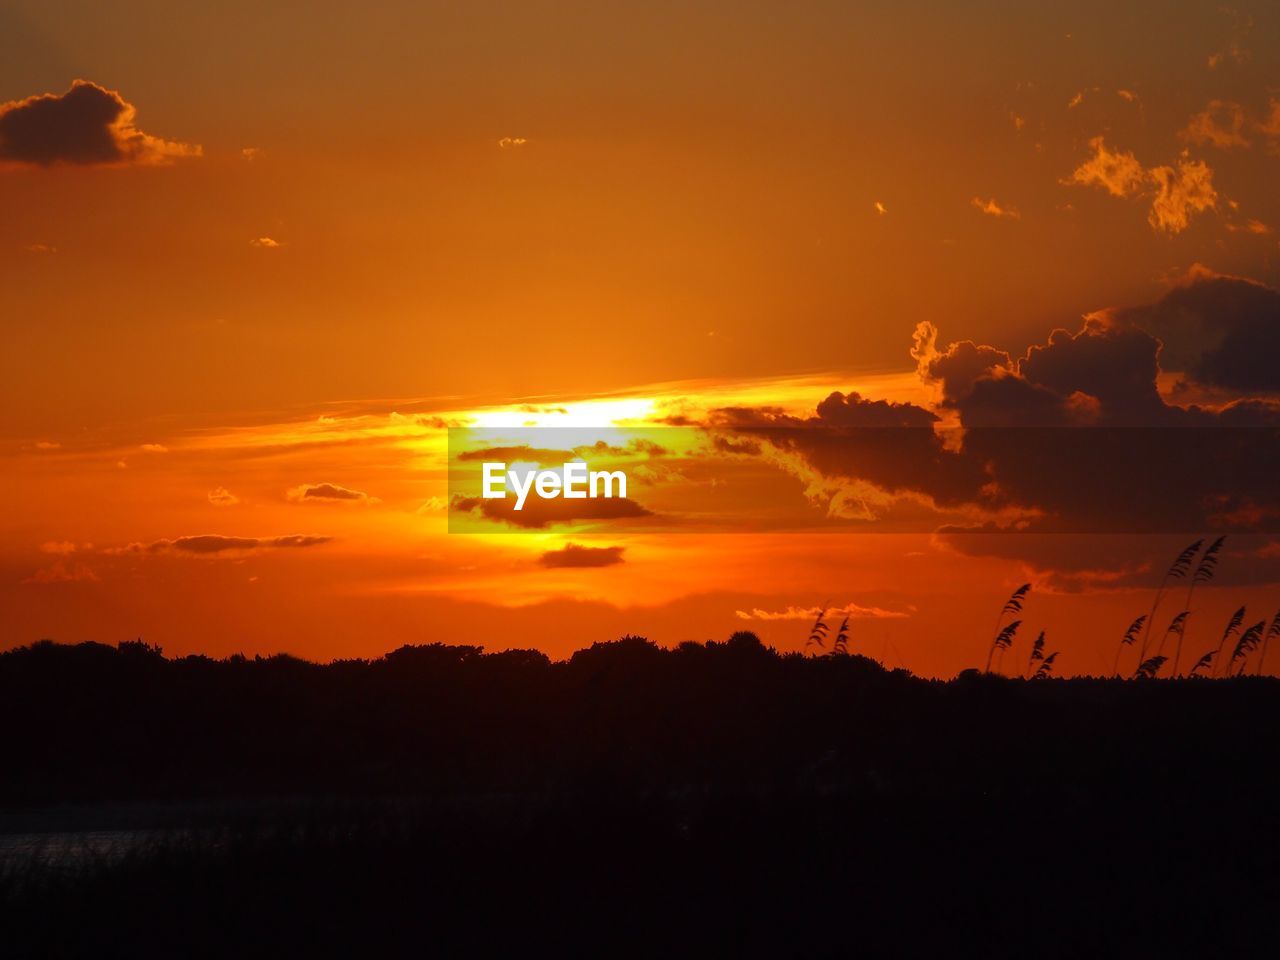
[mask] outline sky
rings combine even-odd
[[[816,614],[849,620],[851,650],[928,675],[948,676],[986,660],[1000,606],[1022,582],[1033,585],[1011,661],[1022,664],[1041,629],[1060,673],[1108,673],[1126,627],[1148,609],[1170,563],[1190,541],[1228,535],[1212,578],[1184,600],[1180,584],[1156,611],[1157,636],[1188,602],[1187,650],[1212,649],[1234,609],[1269,624],[1280,604],[1280,555],[1267,460],[1280,419],[1280,192],[1280,13],[1270,4],[1081,3],[1059,10],[1014,3],[219,3],[18,3],[0,11],[0,644],[142,637],[172,653],[290,653],[317,659],[379,655],[402,644],[438,641],[539,648],[555,656],[629,632],[667,645],[750,629],[781,650],[803,650]],[[704,448],[635,455],[645,477],[632,498],[662,523],[588,517],[532,529],[480,515],[480,532],[457,532],[448,428],[528,426],[676,437]],[[1077,451],[1054,430],[1127,430],[1135,458],[1123,472],[1100,445]],[[1200,451],[1213,470],[1170,459],[1172,450]],[[720,521],[692,515],[714,501]]]

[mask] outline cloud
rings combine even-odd
[[[790,620],[813,621],[822,613],[828,618],[848,617],[850,619],[903,619],[911,617],[909,612],[889,610],[873,606],[864,606],[851,602],[842,606],[825,608],[815,607],[802,608],[790,606],[782,610],[772,611],[755,608],[749,611],[736,610],[735,614],[739,619],[767,621]]]
[[[251,246],[262,249],[274,249],[279,248],[284,245],[280,242],[268,236],[262,236],[249,241]]]
[[[220,486],[208,492],[208,500],[212,505],[222,507],[233,506],[240,503],[240,499],[224,487]]]
[[[1232,101],[1212,100],[1203,110],[1193,115],[1184,129],[1179,132],[1179,137],[1186,142],[1201,145],[1209,145],[1222,149],[1244,148],[1250,145],[1243,133],[1246,123],[1245,114],[1241,105]]]
[[[1280,404],[1257,394],[1257,388],[1278,382],[1267,366],[1277,354],[1276,291],[1232,278],[1218,278],[1219,292],[1210,298],[1203,280],[1171,295],[1154,316],[1184,323],[1193,307],[1198,324],[1229,323],[1244,348],[1226,357],[1225,338],[1191,354],[1198,374],[1230,368],[1236,381],[1256,388],[1249,396],[1215,407],[1172,404],[1159,391],[1162,340],[1147,328],[1155,319],[1113,309],[1090,314],[1076,330],[1058,329],[1017,358],[993,347],[966,341],[941,347],[932,324],[918,326],[913,351],[922,380],[940,389],[939,406],[949,411],[961,430],[947,430],[934,412],[913,405],[864,400],[855,394],[832,394],[806,419],[763,407],[714,410],[709,426],[749,437],[762,445],[762,457],[801,479],[812,502],[828,502],[828,514],[876,524],[868,530],[919,529],[909,524],[966,516],[965,526],[998,523],[1001,529],[1082,532],[1271,529],[1280,525],[1280,509],[1273,469]]]
[[[999,218],[1020,219],[1020,212],[1011,206],[1002,206],[993,198],[984,201],[978,197],[974,197],[970,204],[985,214]]]
[[[372,497],[363,492],[346,488],[330,482],[322,482],[315,484],[305,484],[289,489],[286,494],[288,500],[299,503],[318,502],[337,502],[374,504],[380,502],[378,498]]]
[[[76,545],[69,541],[48,541],[40,545],[40,551],[47,554],[66,556],[76,552]]]
[[[873,208],[879,215],[883,215],[887,213],[887,207],[882,202],[877,200],[873,203]]]
[[[544,566],[554,568],[595,568],[616,565],[624,562],[623,554],[626,548],[619,546],[603,547],[595,548],[569,543],[563,549],[547,551],[538,558],[538,562]]]
[[[289,548],[305,548],[330,543],[335,538],[328,536],[304,535],[289,535],[265,538],[205,534],[158,540],[147,544],[135,543],[105,551],[112,554],[167,553],[173,552],[200,555],[212,555],[231,552],[243,552],[264,549]]]
[[[1155,167],[1147,172],[1157,189],[1147,221],[1153,228],[1169,233],[1179,233],[1188,226],[1191,214],[1216,208],[1218,196],[1212,182],[1212,170],[1202,161],[1180,160],[1176,169],[1167,166]]]
[[[1270,98],[1267,117],[1256,123],[1255,128],[1258,132],[1268,137],[1280,137],[1280,99]]]
[[[1226,229],[1230,232],[1235,232],[1246,233],[1259,236],[1270,235],[1273,231],[1268,225],[1256,219],[1247,219],[1243,224],[1238,224],[1230,223],[1226,224]]]
[[[1189,225],[1192,214],[1217,208],[1218,195],[1212,181],[1213,172],[1203,161],[1180,158],[1176,167],[1166,165],[1145,169],[1132,153],[1112,151],[1107,148],[1102,137],[1094,137],[1089,143],[1095,154],[1081,164],[1063,183],[1069,185],[1100,186],[1113,196],[1122,198],[1143,197],[1151,200],[1148,222],[1156,230],[1172,234],[1180,232]]]
[[[1219,274],[1198,266],[1180,283],[1154,304],[1108,311],[1107,315],[1120,325],[1139,329],[1160,340],[1159,361],[1163,371],[1182,373],[1198,383],[1246,394],[1280,394],[1280,366],[1275,362],[1280,353],[1280,290],[1243,278]]]
[[[36,442],[34,445],[35,449],[41,451],[55,451],[61,449],[61,445],[59,442],[42,440]]]
[[[1091,138],[1089,145],[1095,154],[1077,168],[1066,182],[1079,185],[1095,185],[1106,189],[1112,196],[1127,197],[1138,193],[1144,185],[1146,178],[1142,165],[1131,152],[1110,151],[1105,145],[1103,136]]]
[[[526,146],[530,142],[527,138],[517,137],[503,137],[497,141],[500,148],[505,149],[513,149]]]
[[[140,448],[143,452],[156,453],[165,453],[169,452],[169,448],[161,444],[155,443],[145,443],[140,446]]]
[[[25,245],[23,249],[28,253],[53,255],[57,253],[57,247],[50,244],[36,242]]]
[[[1011,366],[1011,358],[1007,352],[968,340],[955,342],[940,352],[936,345],[938,331],[932,323],[923,320],[917,326],[913,336],[913,346],[909,354],[916,360],[918,373],[923,382],[940,387],[944,405],[950,406],[960,397],[970,393],[974,384],[979,378],[992,376],[998,371],[1008,371]]]
[[[95,582],[99,579],[92,569],[82,563],[73,563],[65,561],[58,561],[51,566],[37,571],[21,582],[25,584],[46,584],[88,582]]]
[[[61,163],[80,165],[164,165],[179,158],[201,156],[200,146],[164,140],[142,132],[134,124],[137,110],[116,92],[85,80],[75,80],[65,94],[42,94],[0,104],[0,162],[45,166]]]

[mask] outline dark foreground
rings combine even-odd
[[[1277,870],[1280,847],[1280,681],[1250,678],[1227,681],[1012,681],[972,675],[944,684],[886,672],[864,658],[782,659],[743,636],[730,643],[661,652],[637,640],[597,646],[560,665],[528,652],[482,656],[471,647],[405,648],[380,661],[318,666],[284,658],[256,661],[166,660],[143,647],[43,646],[0,655],[0,729],[4,730],[0,830],[25,838],[0,864],[0,953],[3,957],[436,955],[739,956],[1271,956],[1280,942]],[[67,848],[68,830],[125,829],[117,845]]]

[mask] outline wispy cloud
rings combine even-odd
[[[1089,140],[1093,154],[1062,182],[1068,185],[1099,186],[1113,196],[1122,198],[1147,197],[1152,202],[1147,220],[1155,230],[1172,234],[1180,232],[1187,227],[1193,214],[1217,208],[1218,195],[1213,183],[1213,173],[1205,162],[1181,157],[1175,166],[1159,166],[1146,169],[1133,153],[1108,149],[1102,136]]]
[[[1212,100],[1203,110],[1193,115],[1179,134],[1180,139],[1192,144],[1213,146],[1222,149],[1247,148],[1251,143],[1244,135],[1246,124],[1245,112],[1241,105],[1232,101]]]
[[[973,206],[984,214],[999,218],[1020,219],[1020,212],[1015,207],[1000,204],[993,198],[984,201],[978,197],[974,197],[971,202]]]
[[[123,547],[106,549],[105,553],[116,555],[174,553],[198,555],[209,555],[244,552],[262,549],[295,548],[304,548],[322,545],[332,542],[334,537],[311,535],[289,535],[263,538],[204,534],[157,540],[147,544],[133,542]]]
[[[743,620],[775,621],[784,620],[814,620],[819,614],[824,613],[829,617],[839,617],[846,616],[852,619],[905,619],[911,616],[910,612],[890,610],[874,606],[865,606],[852,602],[836,607],[803,607],[789,606],[782,610],[771,611],[753,607],[750,611],[736,610],[734,615]]]

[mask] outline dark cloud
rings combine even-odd
[[[289,535],[265,538],[228,536],[207,534],[186,536],[170,539],[161,539],[148,544],[135,543],[109,552],[121,554],[130,553],[161,553],[174,552],[203,555],[274,548],[303,548],[322,545],[334,541],[331,536],[301,535]]]
[[[572,499],[559,498],[545,499],[531,496],[519,512],[514,509],[515,500],[513,496],[502,498],[488,498],[455,496],[451,503],[451,510],[456,513],[468,513],[486,519],[525,529],[540,529],[552,524],[561,524],[579,521],[636,519],[654,516],[650,511],[632,499],[623,497]]]
[[[137,164],[154,165],[172,162],[175,158],[200,155],[201,147],[164,140],[147,134],[133,126],[137,110],[116,92],[85,80],[76,80],[65,94],[42,94],[0,105],[0,161],[45,166],[60,163],[87,165]]]
[[[1104,590],[1153,589],[1159,587],[1172,560],[1192,541],[1201,538],[1199,534],[1140,536],[1129,535],[1013,534],[987,526],[968,529],[945,527],[934,536],[936,544],[964,556],[1000,558],[1020,562],[1037,588],[1064,593],[1094,592]],[[1280,541],[1265,536],[1229,536],[1212,584],[1216,587],[1245,587],[1280,583]]]
[[[944,406],[951,406],[960,398],[969,394],[977,380],[1011,368],[1011,359],[1008,353],[989,346],[977,344],[969,340],[954,342],[941,352],[936,348],[937,330],[932,323],[922,322],[916,328],[911,356],[917,361],[917,368],[922,380],[939,385]]]
[[[313,484],[306,484],[293,488],[287,492],[288,499],[297,502],[348,502],[377,503],[377,499],[363,492],[347,488],[328,482]]]
[[[833,394],[819,404],[813,417],[801,418],[768,408],[727,408],[711,416],[712,427],[768,443],[774,449],[798,455],[820,479],[800,474],[820,496],[852,495],[867,510],[849,515],[878,522],[883,530],[914,518],[898,509],[907,497],[927,498],[941,523],[947,510],[973,518],[996,517],[1023,530],[1073,533],[1280,530],[1280,505],[1273,464],[1280,459],[1280,405],[1254,397],[1218,409],[1169,403],[1157,389],[1161,340],[1112,311],[1092,315],[1074,332],[1060,329],[1016,359],[994,348],[969,342],[938,348],[933,327],[919,328],[913,352],[923,379],[942,386],[941,406],[957,415],[963,436],[936,429],[937,415],[916,405],[866,401],[855,394]],[[832,488],[828,480],[844,482],[843,492]]]
[[[1148,332],[1162,343],[1158,361],[1163,371],[1182,373],[1200,383],[1244,393],[1280,394],[1280,290],[1242,278],[1219,275],[1199,269],[1185,284],[1176,287],[1152,305],[1110,311],[1117,322]]]
[[[625,548],[620,546],[602,547],[589,547],[571,543],[558,550],[547,551],[540,556],[538,562],[544,566],[555,568],[595,568],[616,565],[624,562],[623,555]]]
[[[915,404],[866,400],[856,393],[834,392],[818,404],[814,416],[802,419],[773,408],[722,408],[711,413],[714,429],[747,435],[753,443],[764,442],[781,451],[799,454],[809,465],[825,477],[857,479],[894,494],[919,494],[945,505],[965,504],[985,499],[983,489],[989,479],[982,464],[947,447],[934,429],[939,416]]]

